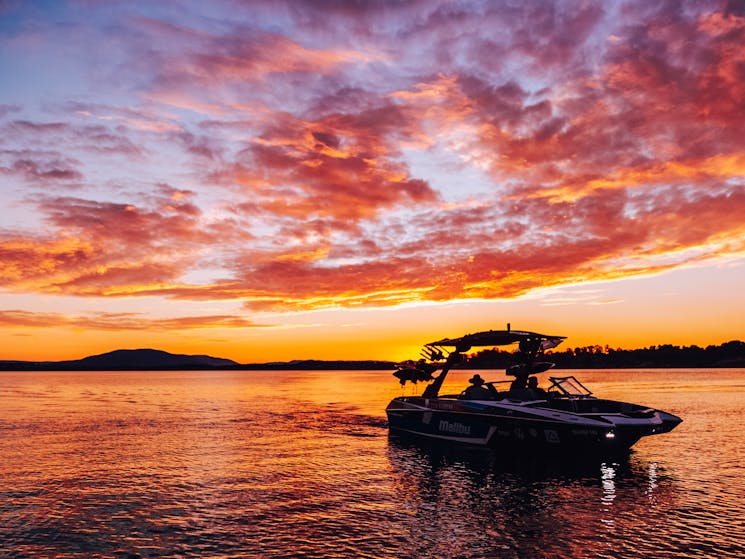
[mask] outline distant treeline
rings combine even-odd
[[[134,370],[368,370],[393,370],[397,366],[395,362],[374,360],[336,361],[314,360],[298,360],[258,364],[240,364],[230,360],[201,355],[178,355],[151,349],[117,350],[108,353],[71,361],[41,362],[0,360],[0,370],[38,371],[106,370],[111,371]],[[544,360],[553,362],[557,368],[573,369],[578,368],[705,368],[712,367],[745,368],[745,341],[731,341],[718,346],[711,345],[706,347],[662,345],[633,350],[615,349],[598,345],[546,352]],[[495,349],[489,349],[471,355],[457,368],[494,369],[505,368],[515,363],[515,357],[512,352]]]
[[[549,351],[545,353],[545,360],[555,363],[556,368],[576,369],[611,368],[707,368],[711,367],[724,368],[745,368],[745,341],[731,341],[720,345],[710,345],[704,348],[695,345],[689,346],[661,345],[629,350],[604,347],[598,345],[573,348],[562,351]],[[514,363],[512,352],[490,349],[471,355],[466,366],[470,368],[502,368]]]
[[[240,365],[230,368],[241,370],[391,370],[396,366],[395,362],[376,360],[341,360],[337,361],[315,360],[294,360],[289,362],[275,362],[259,364],[250,364]]]

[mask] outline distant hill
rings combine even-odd
[[[172,354],[164,351],[152,349],[121,349],[98,355],[90,356],[77,360],[40,362],[0,360],[0,370],[44,371],[91,370],[197,370],[222,369],[247,370],[394,370],[395,363],[387,361],[342,361],[298,360],[257,364],[240,364],[232,360],[202,355],[192,355]]]
[[[227,359],[213,357],[205,355],[192,355],[172,354],[164,351],[152,349],[122,349],[77,360],[48,362],[8,361],[0,361],[0,369],[7,370],[166,370],[199,369],[232,368],[240,366],[237,362]]]

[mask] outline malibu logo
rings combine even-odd
[[[452,423],[445,420],[440,420],[438,427],[439,431],[444,432],[457,434],[462,435],[470,435],[471,427],[457,422]]]

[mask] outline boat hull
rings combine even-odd
[[[681,421],[674,416],[659,411],[642,418],[624,417],[620,419],[600,416],[588,417],[556,410],[537,408],[527,408],[521,405],[506,404],[498,406],[485,402],[438,399],[433,400],[416,397],[395,398],[387,408],[389,428],[393,434],[421,437],[442,442],[483,446],[494,448],[515,448],[548,452],[584,454],[589,453],[611,454],[628,451],[641,437],[671,430]],[[667,424],[663,415],[668,416]]]

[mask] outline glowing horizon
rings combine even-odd
[[[744,337],[745,322],[745,142],[739,126],[745,101],[745,13],[729,2],[690,2],[674,8],[640,1],[500,3],[410,3],[212,2],[207,5],[186,0],[162,6],[149,3],[22,2],[0,6],[0,170],[0,328],[4,341],[0,359],[62,360],[123,348],[150,347],[178,353],[205,353],[246,363],[298,359],[405,359],[427,340],[504,326],[569,335],[567,346],[602,345],[630,348],[665,343],[706,346]]]

